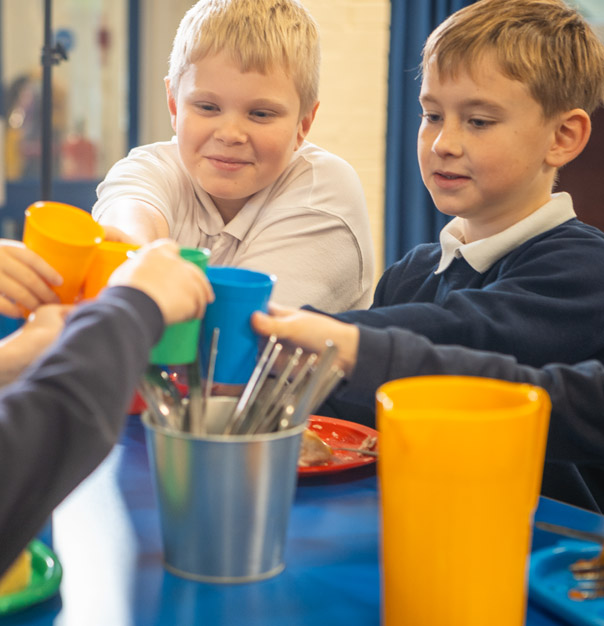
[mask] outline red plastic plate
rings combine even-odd
[[[321,416],[311,415],[309,419],[309,427],[324,441],[333,448],[340,447],[359,448],[368,437],[378,437],[378,432],[366,426],[345,420]],[[334,455],[327,464],[298,468],[298,474],[304,476],[338,472],[375,463],[376,457],[353,452],[334,450]],[[377,451],[377,445],[371,449]]]

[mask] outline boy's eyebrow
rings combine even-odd
[[[213,92],[201,90],[191,90],[187,95],[190,100],[196,99],[200,99],[209,100],[213,101],[218,99],[218,95]]]
[[[280,101],[276,99],[264,98],[260,98],[250,102],[250,106],[253,108],[269,108],[273,109],[284,110],[287,108],[285,104]]]
[[[467,108],[471,108],[478,107],[488,110],[494,113],[498,113],[503,111],[504,107],[494,102],[478,98],[474,99],[469,99],[463,102],[463,107]]]
[[[269,108],[277,111],[278,112],[285,111],[288,107],[278,99],[264,98],[260,98],[249,101],[248,105],[253,109],[261,108]],[[208,100],[213,102],[217,102],[221,99],[219,95],[210,91],[198,90],[200,91],[192,91],[189,97],[192,100]]]
[[[472,108],[477,108],[477,107],[485,109],[493,113],[501,113],[505,108],[494,102],[479,98],[470,98],[461,102],[461,109]],[[428,94],[420,95],[419,100],[421,104],[434,104],[438,105],[439,103],[438,99]]]

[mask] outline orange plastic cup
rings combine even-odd
[[[43,258],[63,276],[63,285],[53,288],[64,305],[74,303],[78,298],[96,249],[104,237],[104,230],[92,217],[88,212],[73,206],[57,202],[41,201],[26,208],[23,241],[25,245]]]
[[[377,415],[380,434],[380,461],[378,467],[381,502],[382,546],[382,623],[386,626],[417,624],[424,626],[523,626],[525,618],[527,591],[527,569],[533,516],[539,497],[551,405],[548,394],[538,387],[483,378],[431,376],[391,381],[377,391]]]
[[[109,279],[114,270],[127,260],[127,252],[137,250],[140,246],[123,242],[103,241],[98,246],[95,252],[84,282],[83,299],[90,299],[96,297],[101,290],[106,286]]]

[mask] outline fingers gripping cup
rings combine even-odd
[[[209,360],[212,335],[215,328],[219,328],[218,347],[214,375],[215,382],[227,384],[246,384],[256,364],[259,343],[259,339],[252,329],[250,319],[253,312],[258,310],[266,312],[271,293],[276,280],[275,276],[242,268],[212,266],[207,269],[207,275],[215,294],[215,301],[208,305],[202,324],[201,343],[202,362],[206,372]]]
[[[467,377],[430,376],[391,381],[377,391],[377,415],[380,434],[380,462],[378,467],[382,520],[382,608],[384,625],[417,624],[424,626],[523,626],[525,617],[527,560],[530,548],[532,518],[539,496],[551,404],[546,391],[530,385]]]
[[[152,349],[150,357],[150,363],[158,365],[182,365],[192,363],[198,358],[198,349],[201,319],[195,319],[171,325],[166,328],[160,340]],[[198,249],[192,248],[180,248],[181,257],[197,265],[201,270],[205,270],[210,256],[210,251],[205,248]]]
[[[63,278],[63,285],[53,288],[64,305],[74,303],[78,298],[96,249],[104,237],[104,231],[101,225],[94,221],[88,212],[73,206],[57,202],[42,201],[37,202],[26,209],[23,240],[24,244],[48,262]]]

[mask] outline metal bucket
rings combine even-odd
[[[200,581],[228,583],[256,581],[272,577],[284,569],[283,555],[289,517],[296,485],[298,456],[304,425],[273,433],[250,435],[229,435],[215,434],[232,413],[237,398],[210,397],[208,408],[207,435],[196,436],[163,428],[152,423],[147,414],[143,414],[149,456],[159,508],[165,567],[173,573]]]

